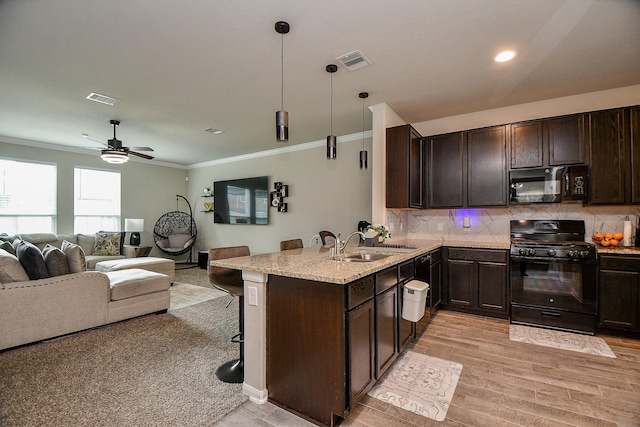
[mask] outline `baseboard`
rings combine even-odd
[[[266,389],[262,390],[258,390],[250,386],[243,382],[243,394],[248,396],[251,401],[257,404],[263,404],[267,403],[268,399],[268,392]]]

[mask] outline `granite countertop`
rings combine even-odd
[[[313,247],[228,259],[215,260],[210,263],[216,266],[303,279],[340,284],[345,284],[426,253],[443,246],[469,247],[474,248],[509,249],[510,243],[493,243],[448,242],[428,240],[393,239],[391,243],[417,247],[414,251],[401,253],[381,251],[390,256],[380,260],[371,262],[348,262],[335,260],[330,257],[329,249],[324,247]],[[370,252],[381,252],[380,250],[349,244],[345,251],[345,255],[363,250]]]
[[[616,247],[603,247],[596,244],[596,249],[598,254],[602,255],[603,254],[612,255],[610,254],[623,255],[635,255],[640,256],[640,248],[636,247],[624,247],[620,246]]]

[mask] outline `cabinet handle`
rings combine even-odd
[[[561,316],[561,314],[560,313],[550,312],[546,312],[544,311],[541,313],[543,317],[547,317],[560,318]]]

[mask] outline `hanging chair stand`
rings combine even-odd
[[[154,227],[154,241],[157,247],[164,253],[171,256],[178,256],[189,252],[187,263],[192,263],[192,249],[195,244],[197,233],[197,229],[190,203],[186,198],[180,195],[176,195],[176,210],[163,214],[157,221]],[[179,210],[179,206],[180,198],[185,201],[189,209],[189,213]]]

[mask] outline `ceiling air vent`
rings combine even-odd
[[[339,61],[350,71],[352,71],[371,65],[370,61],[358,50],[352,52],[336,58]]]
[[[85,98],[87,99],[101,103],[109,105],[114,105],[119,102],[119,100],[103,95],[96,93],[91,93]]]

